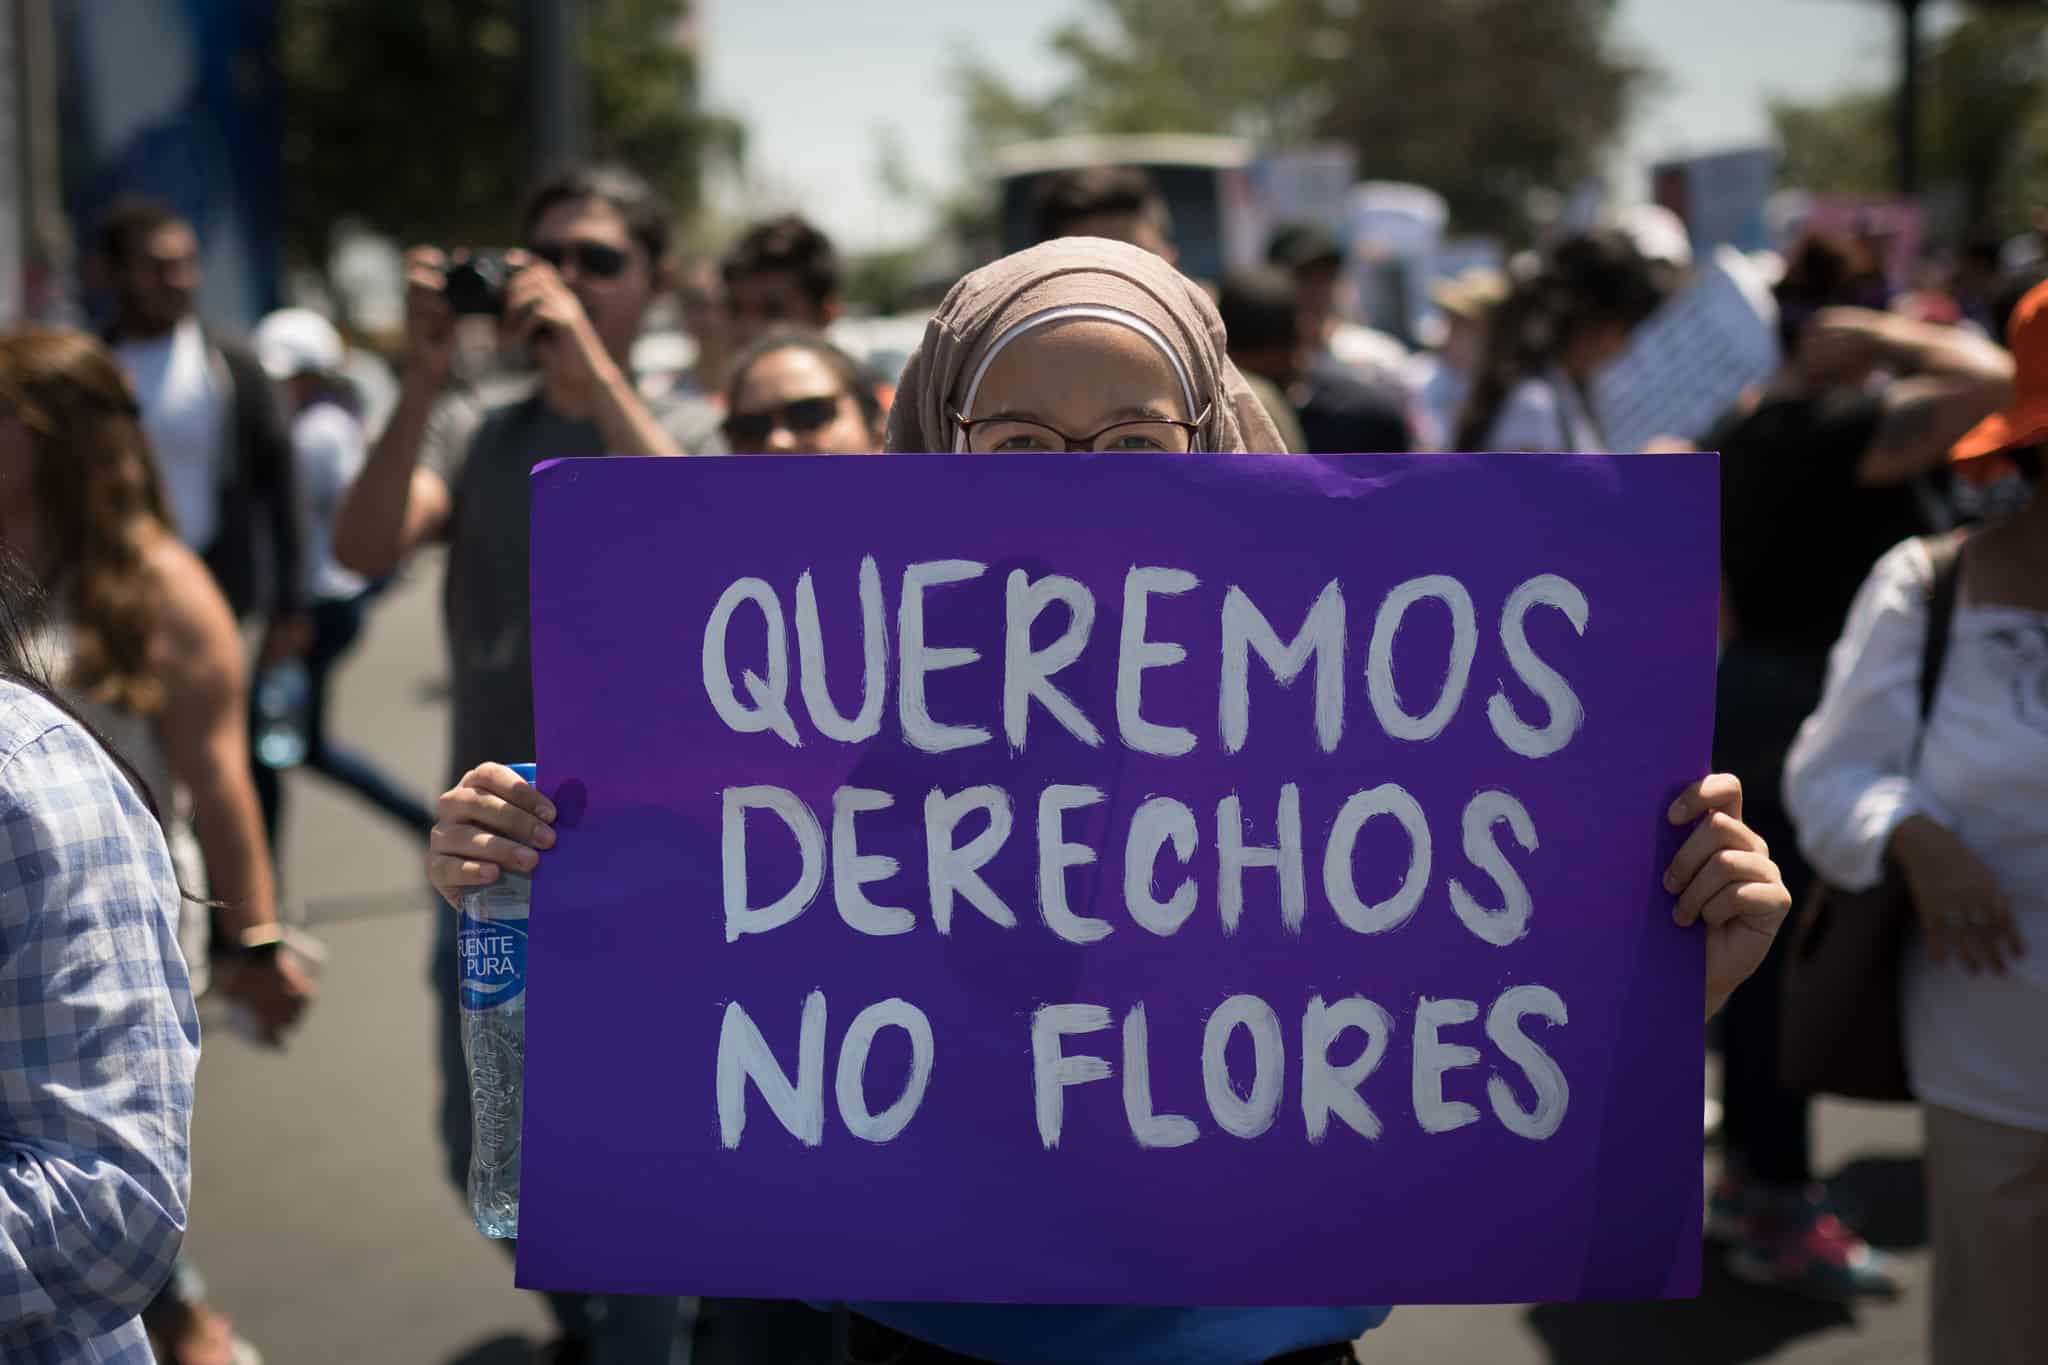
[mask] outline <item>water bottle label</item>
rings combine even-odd
[[[460,1000],[463,1009],[484,1010],[516,1000],[523,994],[526,962],[527,928],[525,920],[480,920],[466,913],[459,915],[458,949],[461,971]]]

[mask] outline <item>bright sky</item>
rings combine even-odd
[[[854,250],[911,243],[928,224],[919,206],[890,198],[877,173],[883,139],[895,138],[915,174],[935,186],[957,183],[967,174],[959,153],[960,104],[949,81],[955,54],[967,50],[998,64],[1026,89],[1047,89],[1061,74],[1043,39],[1061,21],[1090,12],[1089,0],[699,0],[711,101],[742,119],[749,129],[748,186],[729,198],[740,211],[799,206],[845,246]],[[1774,96],[1810,98],[1894,79],[1897,21],[1891,7],[1866,0],[1621,0],[1620,37],[1665,68],[1667,90],[1640,113],[1626,141],[1613,186],[1622,199],[1646,196],[1646,166],[1666,154],[1708,151],[1763,140],[1769,132],[1765,101]],[[1951,6],[1937,0],[1931,28],[1943,23]]]

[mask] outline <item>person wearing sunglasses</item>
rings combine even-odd
[[[622,168],[573,169],[540,185],[519,220],[524,251],[508,252],[501,325],[507,337],[526,342],[537,367],[537,383],[486,403],[452,385],[456,318],[444,291],[449,255],[431,246],[408,253],[407,358],[398,405],[338,509],[333,532],[333,555],[342,566],[373,580],[390,574],[416,549],[433,540],[446,543],[445,633],[451,673],[451,771],[458,776],[487,761],[536,752],[528,634],[528,474],[535,464],[556,458],[679,454],[692,423],[686,405],[668,398],[642,398],[629,376],[628,357],[650,305],[669,285],[669,211],[640,177]],[[664,1359],[681,1315],[676,1300],[554,1295],[549,1300],[562,1332],[558,1357],[609,1365]],[[452,918],[439,925],[430,974],[439,998],[440,1128],[449,1180],[465,1191],[472,1143],[469,1098],[459,1033],[456,937]]]
[[[727,415],[722,429],[733,454],[864,454],[880,451],[883,410],[872,382],[849,355],[818,335],[783,330],[766,335],[737,359],[727,390]]]

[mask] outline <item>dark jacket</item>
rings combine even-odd
[[[198,549],[239,620],[299,614],[309,609],[303,575],[296,460],[285,413],[275,388],[248,345],[239,338],[208,326],[201,329],[217,371],[226,373],[229,386],[228,440],[221,459],[218,528],[214,542]],[[119,337],[110,333],[106,339],[111,346]]]

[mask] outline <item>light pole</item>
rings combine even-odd
[[[1897,145],[1899,194],[1909,198],[1920,189],[1920,113],[1924,80],[1922,61],[1922,23],[1927,0],[1878,0],[1900,15],[1900,74],[1894,122]],[[2044,7],[2044,0],[1968,0],[1965,9],[2005,11]]]
[[[1919,192],[1919,115],[1922,85],[1920,23],[1924,0],[1897,0],[1900,9],[1901,73],[1896,112],[1899,194],[1910,199]]]
[[[580,47],[580,0],[523,0],[522,46],[528,82],[528,173],[535,181],[587,157],[590,114]]]

